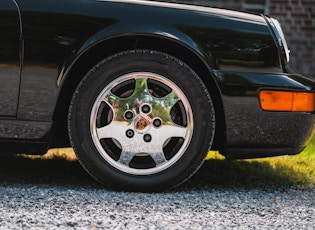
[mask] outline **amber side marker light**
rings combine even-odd
[[[278,91],[262,90],[259,95],[260,104],[262,109],[268,111],[280,111],[301,112],[315,112],[315,93],[305,92]]]

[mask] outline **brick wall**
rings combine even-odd
[[[244,11],[249,11],[259,13],[265,12],[266,10],[266,0],[185,0],[195,3],[195,4],[204,5],[215,7],[232,9]],[[177,0],[180,1],[182,0]]]
[[[315,78],[315,8],[315,0],[270,0],[267,4],[270,12],[266,12],[271,16],[276,18],[280,22],[288,43],[291,53],[290,57],[291,59],[288,67],[297,72],[305,75],[311,77]]]
[[[268,9],[266,8],[267,6],[266,2],[270,0],[154,0],[152,1],[157,1],[176,2],[185,3],[197,5],[207,6],[221,8],[236,10],[244,11],[248,11],[258,13],[263,13],[267,11]]]

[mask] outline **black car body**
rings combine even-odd
[[[267,16],[249,14],[225,10],[186,5],[144,1],[98,0],[1,0],[0,11],[0,141],[2,152],[41,154],[46,152],[48,148],[70,146],[68,134],[82,164],[93,177],[107,185],[118,189],[158,190],[182,183],[197,170],[209,149],[218,150],[230,159],[262,157],[297,153],[303,150],[312,136],[314,128],[314,81],[285,69],[290,55],[277,21]],[[162,106],[167,102],[159,100],[177,91],[171,108],[164,106],[163,111],[174,110],[183,112],[170,112],[171,116],[178,117],[179,126],[186,128],[173,149],[174,153],[159,162],[158,158],[142,149],[138,139],[132,150],[139,149],[133,167],[118,158],[123,148],[118,136],[109,136],[114,141],[104,144],[101,137],[94,139],[101,127],[110,124],[110,112],[106,112],[107,119],[101,117],[104,102],[114,110],[116,101],[123,102],[131,96],[116,96],[112,99],[108,99],[117,84],[132,78],[136,83],[140,73],[139,83],[150,85],[142,79],[151,79],[154,86],[140,87],[134,91],[145,91],[150,99],[138,107],[124,111],[123,119],[135,128],[126,130],[126,136],[130,138],[142,134],[146,145],[155,136],[149,133],[172,120],[173,133],[175,120],[149,114],[156,109],[155,104]],[[286,92],[292,95],[307,95],[309,110],[276,109],[262,109],[261,92]],[[111,82],[90,80],[108,70],[110,65],[117,76],[127,76]],[[170,91],[162,84],[169,85],[163,76],[176,76],[176,70],[182,66],[185,70],[182,79],[170,78]],[[160,85],[166,93],[156,97],[150,92]],[[159,146],[164,150],[172,137]],[[143,167],[140,157],[153,159],[153,163],[146,159]],[[87,107],[96,100],[93,108],[82,109],[80,105]],[[89,142],[89,147],[82,147],[85,141]],[[175,61],[168,68],[168,60]],[[118,156],[110,155],[118,149]],[[107,84],[112,84],[111,89],[105,89]],[[195,152],[185,159],[188,152]],[[180,106],[174,104],[182,100]],[[146,60],[141,67],[141,60]],[[87,153],[94,151],[94,156]],[[121,168],[114,161],[122,164]],[[95,110],[94,116],[90,111]],[[136,73],[129,76],[129,72]]]

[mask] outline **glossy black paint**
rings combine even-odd
[[[215,102],[218,128],[214,147],[232,158],[234,152],[260,148],[268,150],[260,155],[273,155],[272,149],[279,149],[277,154],[295,153],[303,149],[313,132],[314,116],[308,113],[289,113],[263,112],[260,108],[257,96],[260,89],[265,88],[290,89],[305,91],[314,91],[315,83],[298,75],[287,73],[281,53],[276,44],[270,28],[265,19],[261,16],[210,8],[163,3],[138,1],[74,0],[17,0],[18,9],[13,0],[6,0],[0,6],[0,27],[1,34],[0,39],[0,115],[5,116],[0,121],[0,137],[3,143],[20,140],[26,143],[35,143],[44,152],[46,147],[67,145],[67,113],[70,100],[75,88],[87,71],[104,58],[121,51],[133,49],[151,49],[166,52],[184,61],[195,70],[208,87]],[[20,65],[23,61],[23,66],[20,79]],[[297,132],[288,139],[288,133]],[[24,32],[20,40],[20,29]],[[21,131],[27,126],[28,132]],[[11,74],[1,74],[7,70]]]
[[[252,154],[258,157],[277,155],[281,155],[280,148],[288,154],[295,154],[301,151],[306,145],[314,134],[315,126],[315,119],[314,114],[308,113],[272,112],[262,111],[259,104],[258,94],[261,89],[272,89],[302,91],[315,91],[314,81],[296,74],[284,73],[239,73],[224,71],[219,71],[215,73],[219,82],[222,94],[227,131],[226,136],[227,144],[222,152],[230,158],[248,158]]]
[[[17,108],[19,87],[20,75],[20,34],[20,20],[17,5],[11,0],[2,0],[0,8],[0,94],[1,98],[0,103],[0,116],[16,116],[16,112]]]
[[[167,8],[168,4],[147,2],[143,5],[136,3],[97,1],[55,0],[57,1],[46,0],[40,1],[29,0],[25,1],[18,1],[21,10],[24,32],[25,50],[23,75],[21,83],[21,94],[26,95],[20,100],[18,117],[22,119],[46,119],[51,117],[64,79],[67,78],[73,67],[87,51],[100,43],[119,37],[137,36],[141,38],[145,37],[157,37],[177,43],[194,53],[206,63],[208,68],[217,69],[226,69],[236,66],[241,69],[255,69],[259,72],[259,68],[279,68],[278,57],[269,28],[262,17],[254,16],[245,19],[241,14],[216,9],[212,10],[196,7],[190,7],[188,11],[178,8]],[[114,44],[123,50],[137,47],[141,47],[142,43],[150,43],[150,38],[145,41],[138,42],[137,37],[129,40],[130,44]],[[38,87],[44,86],[44,88],[31,92],[34,84],[29,84],[29,77],[34,82],[38,82]],[[104,47],[104,54],[112,48]],[[53,97],[45,97],[44,91]],[[104,57],[94,60],[93,65],[98,61]],[[36,77],[32,72],[41,77]]]

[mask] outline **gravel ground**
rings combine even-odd
[[[0,186],[1,203],[0,208],[0,229],[127,229],[221,229],[225,228],[246,229],[315,229],[315,187],[270,187],[263,189],[219,189],[179,190],[171,192],[146,194],[142,193],[130,193],[109,191],[95,186],[57,186],[41,184],[12,184],[8,186]]]

